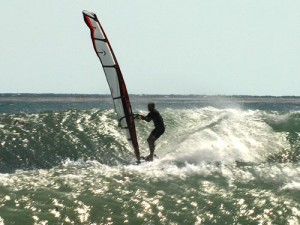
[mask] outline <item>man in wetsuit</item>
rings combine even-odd
[[[154,152],[155,148],[155,142],[165,131],[165,127],[163,119],[159,112],[155,109],[155,103],[151,102],[149,103],[148,104],[148,108],[149,112],[147,116],[145,116],[139,115],[139,118],[148,122],[153,121],[155,128],[150,134],[147,140],[147,141],[149,145],[150,155],[146,157],[145,158],[146,161],[153,161]]]

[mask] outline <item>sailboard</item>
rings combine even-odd
[[[127,139],[133,148],[136,157],[139,162],[140,158],[140,155],[135,126],[134,119],[134,114],[133,114],[129,97],[122,73],[112,48],[108,39],[97,17],[94,13],[84,10],[83,13],[84,20],[90,30],[91,36],[92,41],[94,49],[101,63],[109,86],[115,109],[118,119],[120,126],[124,129]]]

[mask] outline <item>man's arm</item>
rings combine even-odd
[[[151,117],[148,116],[149,114],[147,116],[139,115],[138,118],[142,120],[144,120],[148,122],[152,121],[151,120]]]

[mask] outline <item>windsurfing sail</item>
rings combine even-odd
[[[84,20],[89,28],[91,33],[91,37],[94,49],[102,65],[107,81],[109,85],[115,109],[119,122],[120,126],[124,129],[128,140],[131,144],[134,150],[135,155],[138,160],[140,159],[139,145],[138,144],[134,120],[134,115],[133,115],[130,101],[126,86],[118,63],[108,39],[97,17],[94,13],[84,10],[83,13]]]

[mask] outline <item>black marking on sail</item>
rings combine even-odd
[[[97,52],[99,55],[101,53],[104,57],[106,54],[106,53],[103,49],[102,52]]]
[[[106,42],[107,44],[107,39],[95,38],[93,38],[94,40]]]
[[[113,100],[119,99],[123,99],[125,97],[123,96],[117,96],[119,97],[114,97]],[[126,118],[124,117],[126,116],[122,117],[122,118]]]
[[[103,65],[103,68],[116,68],[116,65]]]

